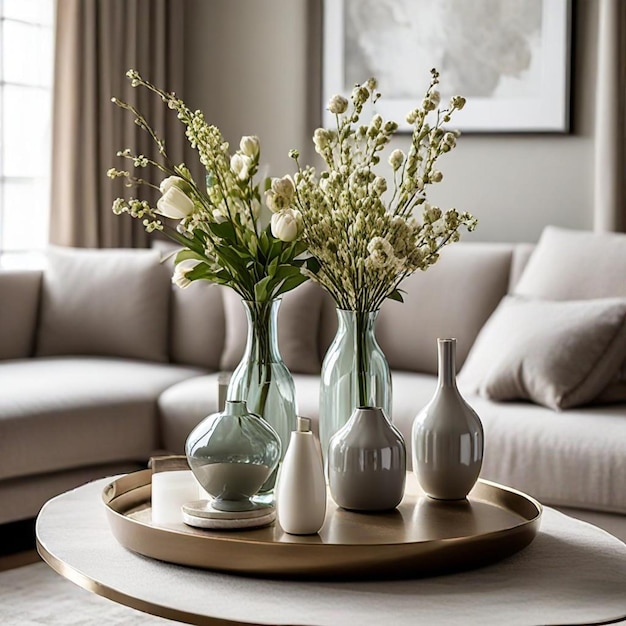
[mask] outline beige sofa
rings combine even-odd
[[[486,447],[482,476],[524,490],[548,505],[558,506],[626,538],[626,403],[624,371],[618,368],[626,359],[626,326],[620,308],[626,301],[626,236],[547,229],[538,246],[463,242],[447,248],[436,266],[407,280],[405,304],[389,302],[380,313],[376,333],[393,370],[393,419],[409,443],[412,419],[431,397],[436,385],[436,337],[457,337],[460,387],[484,423]],[[0,523],[32,517],[48,497],[90,479],[140,467],[156,451],[182,452],[185,438],[198,421],[217,408],[218,373],[234,369],[246,340],[244,311],[234,292],[206,284],[194,284],[184,291],[170,286],[170,267],[159,263],[158,251],[81,251],[56,249],[51,252],[44,272],[1,272],[0,281]],[[285,296],[279,314],[279,343],[283,357],[295,376],[299,413],[317,419],[320,364],[335,331],[334,305],[318,287],[310,283]],[[538,301],[550,303],[526,316],[515,307]],[[494,401],[521,390],[534,400]],[[548,374],[532,360],[547,349]],[[548,403],[581,403],[561,411],[538,403]],[[560,371],[552,356],[564,353],[567,361]],[[578,309],[584,299],[603,310]],[[555,366],[558,381],[545,380]],[[513,316],[501,303],[515,304]],[[526,346],[531,346],[530,354],[517,354]]]

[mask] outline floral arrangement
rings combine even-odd
[[[136,155],[128,148],[116,154],[131,161],[134,168],[155,167],[161,172],[162,179],[157,186],[125,170],[111,168],[107,173],[110,178],[123,177],[129,187],[145,184],[159,190],[162,195],[153,208],[146,200],[117,198],[113,204],[115,214],[127,213],[141,220],[148,233],[157,230],[184,247],[176,254],[173,281],[184,288],[193,281],[202,279],[231,287],[246,301],[266,304],[308,279],[301,271],[303,261],[299,258],[307,247],[300,238],[303,223],[288,213],[273,216],[272,225],[262,226],[259,184],[254,181],[259,169],[260,146],[257,136],[242,136],[239,147],[231,156],[227,143],[218,128],[206,122],[201,111],[192,112],[174,93],[165,92],[141,77],[137,71],[131,69],[126,73],[133,87],[142,86],[157,94],[169,108],[175,110],[179,119],[184,125],[187,138],[206,170],[206,186],[197,185],[185,164],[173,164],[167,154],[165,142],[159,138],[141,113],[128,103],[113,98],[114,103],[135,115],[135,123],[150,134],[155,143],[162,162],[158,162],[143,155]],[[266,185],[280,191],[281,183],[267,180]]]
[[[298,151],[292,149],[290,156],[295,160],[298,170],[292,182],[288,177],[276,181],[266,193],[267,206],[274,212],[272,223],[287,220],[302,223],[304,243],[312,257],[303,269],[305,274],[323,286],[331,295],[340,309],[365,312],[378,310],[386,298],[403,300],[398,287],[402,280],[417,270],[425,270],[437,261],[442,247],[459,239],[462,226],[471,232],[478,222],[471,214],[451,209],[444,211],[427,203],[426,188],[443,180],[443,173],[436,168],[437,158],[455,148],[458,132],[443,130],[455,111],[463,108],[466,100],[460,96],[453,97],[446,108],[440,110],[439,75],[433,68],[431,81],[421,105],[407,114],[407,120],[413,127],[410,147],[407,154],[396,148],[387,159],[394,175],[391,184],[375,172],[381,153],[389,143],[398,127],[396,122],[384,120],[375,114],[368,125],[358,124],[365,105],[380,98],[375,79],[354,87],[350,100],[336,94],[327,106],[336,118],[336,130],[318,128],[314,134],[315,149],[325,162],[327,168],[318,175],[313,167],[300,167]],[[421,208],[421,220],[415,215]]]

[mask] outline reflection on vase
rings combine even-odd
[[[392,393],[391,377],[388,363],[375,337],[375,323],[379,312],[360,312],[337,309],[338,328],[335,337],[324,358],[320,377],[319,420],[320,439],[323,455],[327,455],[330,438],[347,423],[355,408],[362,406],[381,407],[387,416],[391,416]]]
[[[246,311],[248,324],[246,348],[241,361],[233,373],[229,385],[227,395],[228,400],[242,400],[246,402],[249,410],[263,417],[277,433],[281,441],[283,457],[288,446],[291,432],[296,429],[296,406],[294,381],[279,353],[277,331],[277,317],[280,300],[266,302],[242,301]],[[261,489],[259,495],[267,495],[266,499],[271,501],[276,478],[276,470]]]

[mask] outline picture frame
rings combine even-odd
[[[382,97],[374,106],[376,112],[399,123],[399,132],[410,132],[411,127],[405,120],[406,114],[420,104],[430,81],[430,67],[439,70],[442,105],[453,95],[462,95],[468,100],[464,109],[455,113],[454,128],[473,133],[570,132],[570,93],[571,0],[530,0],[524,3],[500,0],[501,9],[494,11],[492,2],[471,0],[324,0],[323,15],[322,105],[324,127],[334,127],[334,116],[325,109],[331,96],[338,93],[348,97],[355,83],[363,83],[372,76],[377,78]]]

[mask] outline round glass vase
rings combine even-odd
[[[278,346],[277,321],[280,299],[275,300],[260,302],[241,300],[247,315],[247,341],[242,359],[232,375],[227,392],[227,399],[233,401],[242,400],[246,402],[249,410],[261,416],[278,433],[282,448],[281,462],[289,443],[291,432],[297,428],[297,413],[294,382],[290,372],[281,358]],[[275,470],[258,492],[257,499],[263,502],[272,502],[276,477]]]
[[[213,497],[212,505],[215,509],[225,511],[243,511],[251,509],[255,506],[251,499],[268,479],[277,467],[281,452],[281,445],[279,437],[269,424],[258,415],[249,411],[244,401],[227,401],[223,411],[208,416],[194,428],[186,440],[185,451],[189,465],[195,477],[206,492]]]
[[[392,385],[390,371],[386,358],[375,337],[375,324],[379,311],[362,312],[337,309],[338,330],[323,360],[320,379],[319,414],[320,441],[323,454],[327,456],[329,442],[332,436],[346,424],[357,407],[377,407],[382,409],[387,416],[391,416],[392,396]]]

